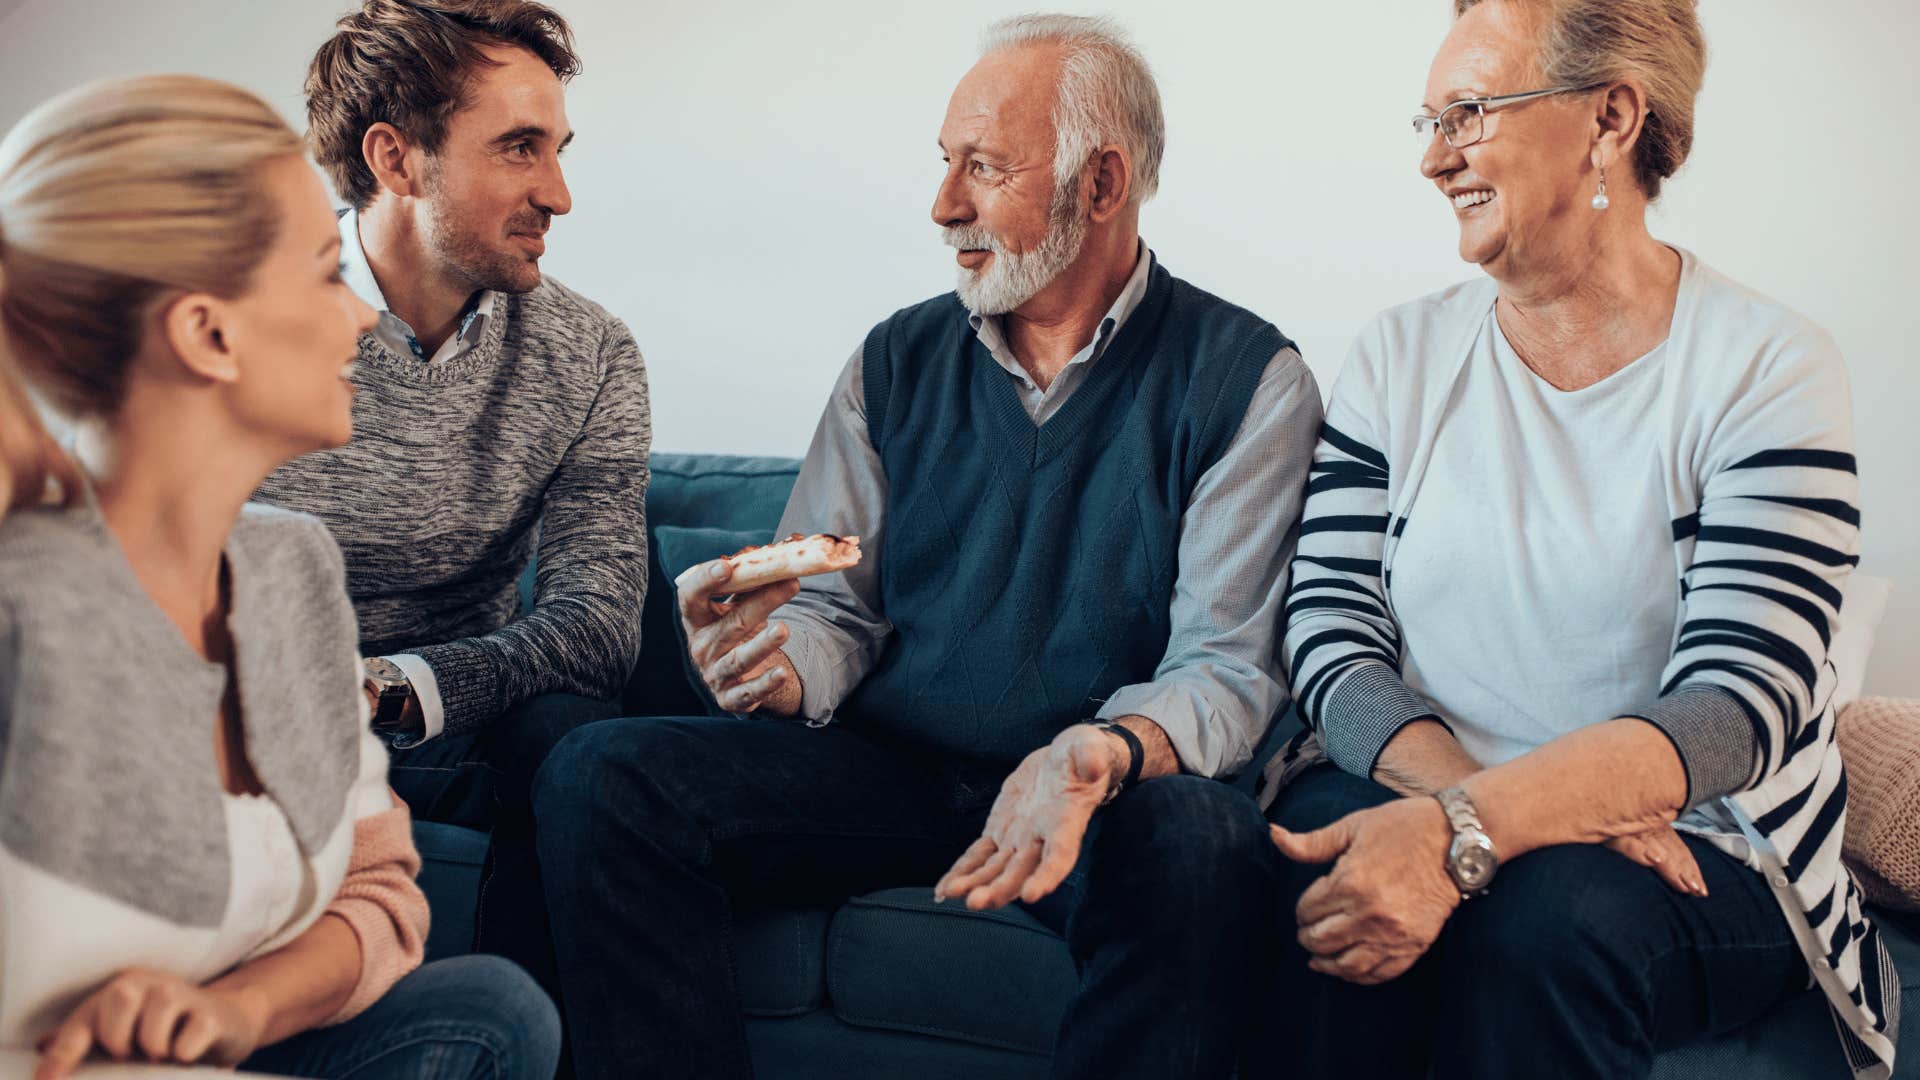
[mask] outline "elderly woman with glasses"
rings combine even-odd
[[[1433,64],[1420,117],[1421,167],[1458,219],[1460,253],[1486,276],[1387,311],[1361,333],[1336,383],[1312,473],[1287,611],[1285,655],[1306,730],[1264,777],[1275,842],[1294,867],[1284,924],[1295,944],[1276,972],[1265,1017],[1273,1048],[1252,1053],[1241,1075],[1645,1078],[1657,1052],[1750,1023],[1813,981],[1826,994],[1841,1033],[1832,1057],[1864,1077],[1891,1073],[1898,980],[1839,856],[1847,790],[1835,741],[1829,644],[1859,545],[1847,375],[1832,340],[1816,325],[1648,234],[1646,208],[1687,156],[1705,56],[1693,0],[1456,0],[1456,20]]]

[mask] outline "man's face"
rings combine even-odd
[[[443,272],[473,289],[525,294],[540,285],[539,259],[545,250],[544,235],[553,216],[566,214],[572,205],[558,157],[573,137],[565,113],[562,83],[534,53],[519,47],[498,46],[484,50],[499,65],[480,68],[469,83],[462,107],[452,116],[440,150],[425,157],[422,229],[430,252],[439,262]]]
[[[995,52],[981,59],[963,78],[953,94],[939,138],[946,170],[932,209],[933,220],[943,228],[946,242],[957,249],[958,276],[956,289],[963,303],[976,314],[993,315],[1016,310],[1048,285],[1077,258],[1088,225],[1077,179],[1066,185],[1056,183],[1054,164],[1056,139],[1052,116],[1063,53],[1057,46],[1029,45]]]

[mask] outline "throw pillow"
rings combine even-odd
[[[1886,907],[1911,911],[1920,910],[1920,700],[1870,697],[1855,701],[1839,714],[1836,731],[1848,777],[1847,818],[1842,855],[1867,899]]]
[[[653,560],[668,590],[684,571],[700,563],[731,554],[746,546],[766,544],[773,538],[770,530],[735,530],[716,528],[661,525],[654,529]],[[726,715],[711,698],[690,660],[683,626],[679,620],[675,603],[671,623],[674,636],[674,649],[681,675],[691,687],[708,713],[715,716]]]

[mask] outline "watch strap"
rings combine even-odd
[[[1137,735],[1123,725],[1113,721],[1098,721],[1093,726],[1100,730],[1109,732],[1119,737],[1126,746],[1129,754],[1129,764],[1126,774],[1119,784],[1110,791],[1107,797],[1109,801],[1122,791],[1135,785],[1138,781],[1144,765],[1145,752],[1144,747]]]
[[[375,675],[373,657],[363,661],[366,668],[364,684],[377,692],[369,727],[397,748],[404,748],[418,741],[423,732],[408,729],[402,722],[408,701],[414,697],[413,686],[404,669],[383,658],[378,658],[399,672],[398,680],[384,674]]]
[[[1434,797],[1441,805],[1455,834],[1470,830],[1484,833],[1484,827],[1470,798],[1461,786],[1454,786],[1436,793]]]

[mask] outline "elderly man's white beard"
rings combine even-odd
[[[962,304],[976,316],[1002,315],[1015,310],[1049,285],[1078,258],[1088,231],[1087,217],[1081,210],[1075,189],[1059,191],[1051,209],[1049,231],[1041,245],[1033,251],[1016,254],[1008,251],[997,236],[976,225],[949,226],[943,230],[943,242],[958,250],[990,250],[994,256],[984,271],[959,267],[955,290]]]

